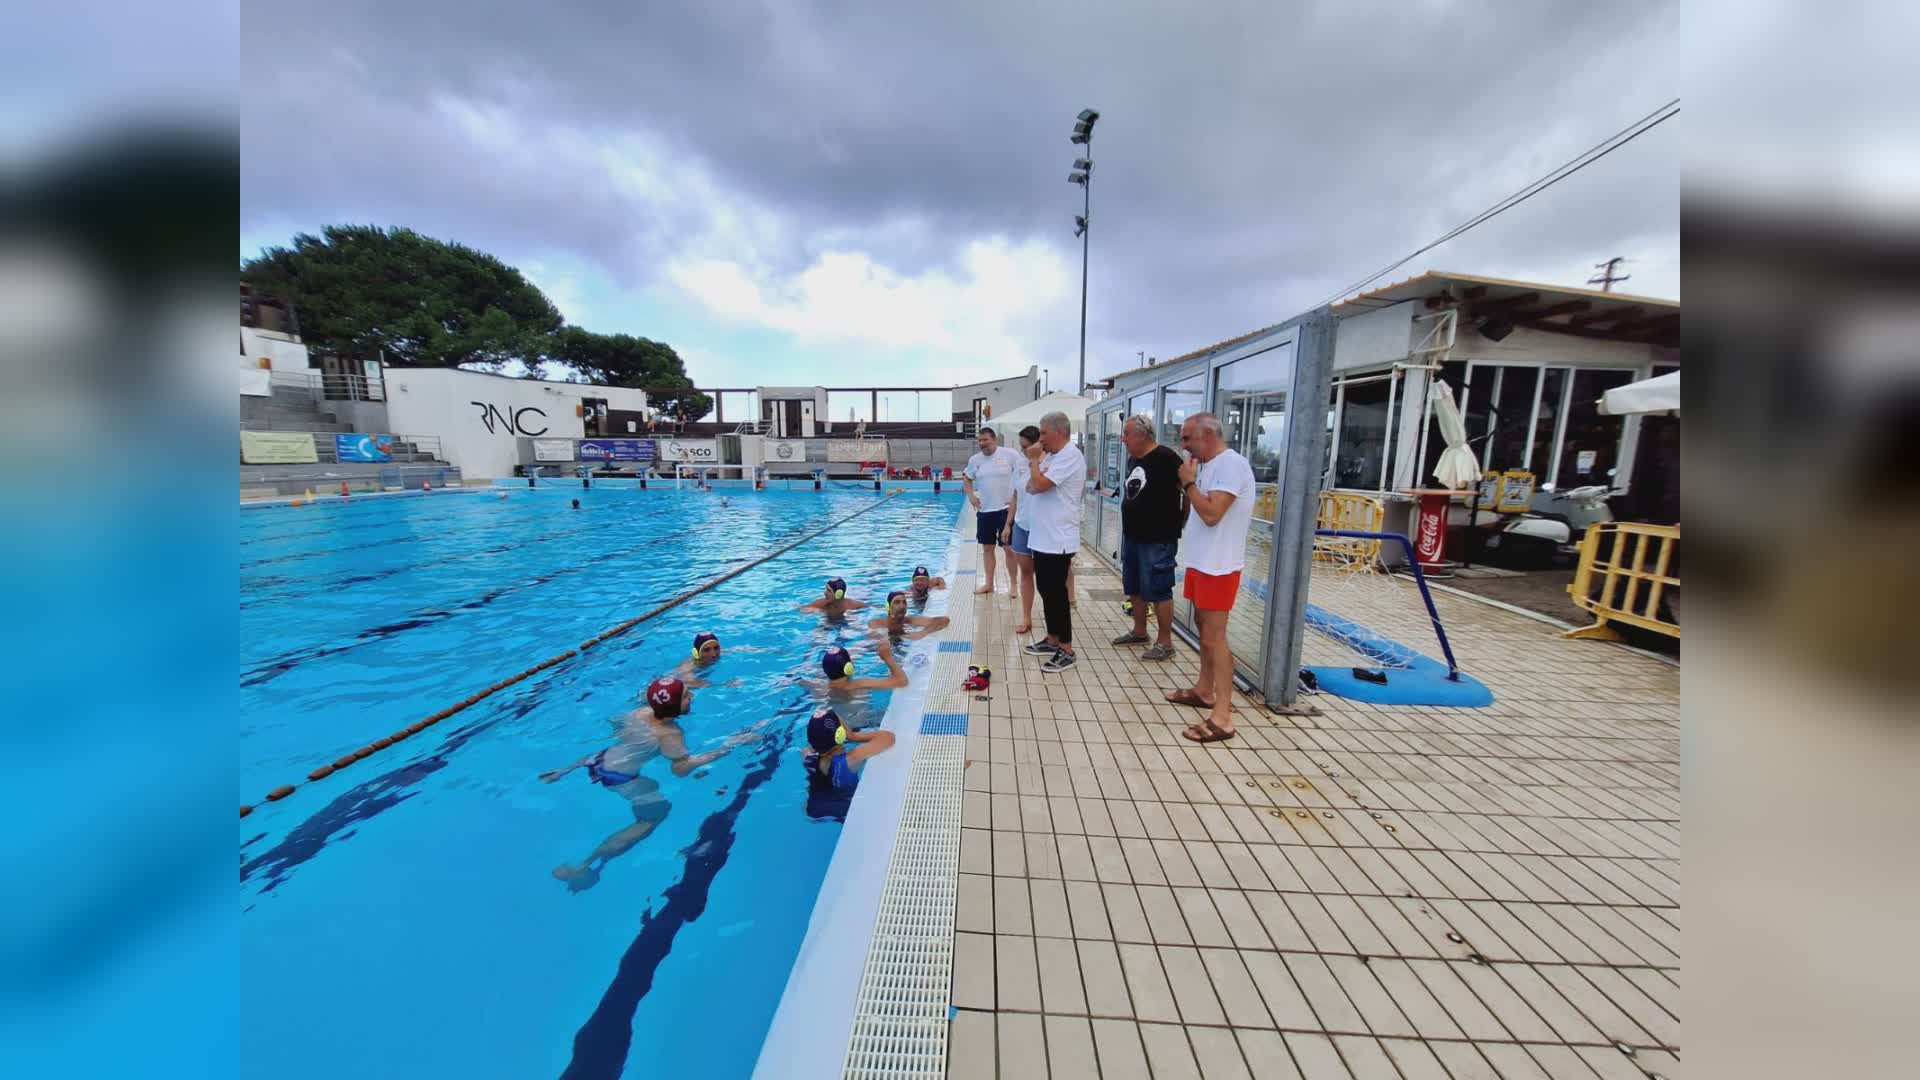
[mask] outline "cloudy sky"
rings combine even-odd
[[[1080,269],[1068,133],[1079,108],[1097,108],[1087,373],[1090,379],[1286,319],[1438,235],[1681,92],[1678,4],[1664,2],[1402,3],[1048,4],[696,3],[255,2],[244,6],[241,255],[336,221],[401,225],[490,251],[525,270],[574,321],[597,331],[643,334],[675,345],[699,384],[947,385],[1046,367],[1056,388],[1072,383],[1077,363]],[[1607,256],[1629,256],[1630,292],[1679,295],[1678,178],[1685,113],[1557,187],[1381,280],[1432,268],[1580,285]]]

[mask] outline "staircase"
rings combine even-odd
[[[336,433],[354,431],[352,425],[340,421],[334,413],[323,410],[310,388],[275,384],[269,398],[241,396],[241,430]]]

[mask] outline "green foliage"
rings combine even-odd
[[[646,389],[654,409],[676,420],[697,420],[713,408],[712,398],[693,389],[680,356],[667,344],[625,334],[599,334],[566,324],[552,302],[516,269],[481,251],[419,235],[409,229],[368,226],[327,226],[320,236],[296,234],[290,247],[274,247],[243,263],[240,276],[260,293],[292,302],[303,340],[316,352],[357,359],[381,357],[392,366],[499,368],[510,360],[525,363],[528,378],[548,377],[548,364],[573,369],[569,380]]]
[[[695,390],[685,373],[684,362],[670,345],[626,334],[597,334],[569,324],[553,335],[541,360],[575,369],[587,382],[604,385],[647,389],[652,407],[675,420],[696,420],[712,409],[712,398]]]
[[[288,299],[295,308],[303,340],[319,352],[362,360],[382,356],[390,365],[426,367],[467,366],[497,368],[507,361],[538,354],[548,337],[561,327],[562,317],[552,302],[517,270],[489,255],[461,245],[435,240],[404,228],[384,229],[374,226],[327,226],[320,236],[296,234],[290,248],[274,247],[242,264],[241,277],[263,294]]]

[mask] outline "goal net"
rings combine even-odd
[[[765,466],[734,464],[678,463],[673,466],[676,489],[712,487],[756,489],[764,485],[766,474]]]

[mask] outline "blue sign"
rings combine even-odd
[[[389,434],[340,433],[335,435],[335,446],[336,460],[342,462],[386,462],[392,460],[390,450],[397,437]]]
[[[650,461],[656,457],[654,440],[644,439],[589,439],[578,442],[577,453],[579,460],[591,462],[630,461]]]

